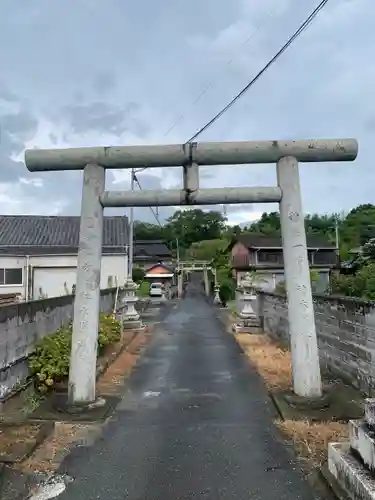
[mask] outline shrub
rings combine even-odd
[[[228,281],[221,284],[220,285],[219,291],[219,295],[221,302],[225,305],[231,300],[235,297],[234,285]]]
[[[138,283],[143,281],[145,276],[145,273],[143,269],[139,267],[134,267],[132,273],[132,278],[135,283]]]
[[[119,341],[121,337],[121,323],[116,319],[115,315],[109,314],[110,315],[102,314],[101,313],[100,318],[98,338],[98,347],[99,351],[106,346],[115,343]]]
[[[31,373],[35,378],[36,387],[39,392],[44,394],[58,382],[60,382],[68,376],[69,372],[69,367],[72,332],[72,326],[70,323],[68,326],[60,329],[54,333],[45,337],[39,341],[34,352],[29,358],[29,366]]]
[[[46,336],[37,343],[35,350],[29,358],[29,366],[31,374],[35,380],[35,385],[37,389],[41,394],[45,394],[57,384],[63,381],[69,376],[69,369],[72,335],[72,325],[71,323],[65,327],[61,328],[52,334]],[[98,337],[98,354],[102,351],[105,346],[118,342],[121,337],[121,323],[111,314],[101,314],[100,319]]]

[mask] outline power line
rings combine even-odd
[[[268,63],[263,68],[238,94],[207,123],[196,132],[185,144],[189,143],[193,141],[213,124],[241,98],[252,86],[288,48],[295,40],[311,23],[316,16],[325,6],[328,2],[328,0],[322,0],[309,16],[300,26],[297,30],[288,40],[284,45]]]
[[[149,206],[149,207],[155,218],[158,224],[161,228],[163,227],[159,219],[158,215],[153,208],[154,207]],[[141,191],[142,191],[142,187],[138,179],[138,178],[134,172],[133,176],[134,180],[137,184],[140,190]]]
[[[263,21],[257,27],[240,46],[239,49],[241,49],[249,43],[253,38],[263,27],[267,22],[275,16],[275,12],[268,12]],[[192,103],[190,107],[194,107],[206,93],[214,87],[216,81],[212,81],[208,83],[198,95]],[[166,132],[163,137],[165,137],[180,123],[185,119],[185,115],[181,114],[172,125]],[[225,68],[234,62],[237,56],[235,55],[225,64]]]

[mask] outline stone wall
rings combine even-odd
[[[73,315],[73,294],[59,297],[0,306],[0,402],[18,385],[24,381],[28,374],[27,358],[33,350],[36,342],[48,334],[52,333],[62,326],[68,324]],[[101,312],[110,312],[114,306],[116,288],[101,291],[100,306]]]
[[[314,300],[315,317],[321,364],[323,369],[325,368],[338,375],[360,389],[369,396],[374,397],[375,391],[375,304],[347,298],[331,297],[315,295]],[[258,308],[262,326],[265,331],[278,340],[289,343],[289,336],[288,313],[286,297],[272,292],[260,292],[258,296]]]

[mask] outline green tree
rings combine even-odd
[[[235,225],[233,226],[226,226],[222,234],[222,236],[230,241],[231,240],[235,237],[242,233],[242,230],[240,226],[239,225]]]
[[[364,299],[365,300],[375,300],[375,262],[369,261],[353,275],[340,275],[332,278],[332,290],[334,294],[341,294],[347,296]]]
[[[143,281],[144,279],[145,273],[143,269],[137,266],[133,268],[132,273],[132,278],[135,283],[138,283]]]
[[[235,297],[235,287],[236,289],[235,281],[233,277],[230,262],[230,255],[228,249],[228,241],[226,244],[216,250],[216,254],[212,260],[212,264],[216,270],[216,274],[217,282],[219,286],[219,293],[220,299],[224,305]]]
[[[337,216],[334,214],[328,215],[310,214],[305,217],[305,226],[307,235],[315,236],[319,236],[327,240],[332,243],[336,242],[335,241],[335,232],[336,220]]]
[[[225,250],[229,245],[229,241],[225,238],[218,239],[206,240],[192,243],[187,252],[186,257],[188,259],[202,260],[206,260],[211,261],[216,257],[218,251]]]
[[[352,248],[361,246],[368,242],[371,238],[375,238],[375,205],[369,204],[363,204],[351,210],[342,222],[340,229],[340,239],[342,244],[349,248]]]
[[[165,234],[164,236],[165,228],[158,225],[140,221],[134,221],[134,238],[137,240],[164,240]]]
[[[312,214],[305,217],[305,226],[307,234],[324,237],[330,241],[335,241],[335,223],[336,215],[326,215]],[[264,212],[259,221],[253,223],[245,228],[244,227],[244,232],[261,234],[269,236],[280,236],[281,234],[280,214],[277,212],[268,213]]]
[[[179,242],[181,248],[189,248],[192,243],[206,240],[219,239],[222,233],[225,229],[226,218],[220,212],[214,211],[210,211],[206,212],[200,209],[192,209],[190,210],[177,210],[167,221],[165,228],[165,238],[170,243],[178,238]]]
[[[259,221],[255,222],[244,228],[244,232],[251,233],[255,233],[272,236],[276,236],[281,234],[280,217],[279,212],[272,212],[268,213],[264,212],[261,217]]]

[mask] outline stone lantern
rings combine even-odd
[[[238,309],[237,313],[241,321],[235,325],[235,330],[239,332],[247,332],[251,333],[251,328],[258,327],[259,325],[258,317],[254,310],[257,297],[253,278],[248,272],[241,281],[239,286],[239,290],[241,294],[240,300],[238,302]]]

